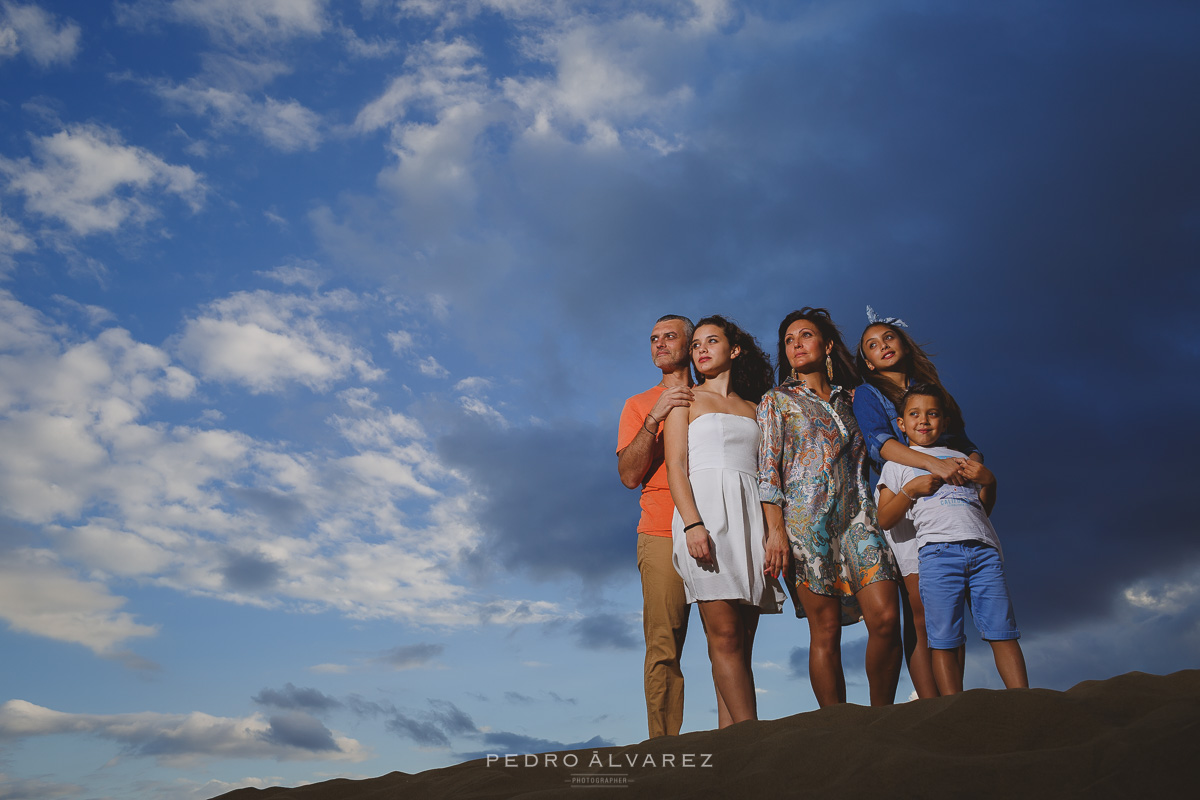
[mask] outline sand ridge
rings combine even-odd
[[[773,720],[741,723],[722,731],[701,731],[628,745],[504,759],[502,755],[411,775],[398,772],[367,780],[334,780],[297,788],[240,789],[221,796],[221,800],[369,800],[387,798],[688,798],[730,798],[772,795],[806,798],[1122,798],[1195,796],[1200,783],[1193,773],[1200,761],[1200,669],[1161,676],[1134,672],[1107,680],[1084,682],[1065,692],[1042,689],[1002,691],[976,689],[954,697],[917,701],[881,708],[844,705]]]

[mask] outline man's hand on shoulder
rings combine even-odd
[[[691,388],[686,386],[667,387],[659,397],[649,414],[655,424],[660,424],[675,407],[688,407],[693,399],[693,393]]]
[[[667,387],[661,394],[648,414],[641,419],[638,431],[628,445],[618,452],[618,469],[623,485],[631,489],[641,486],[652,464],[656,438],[661,425],[674,408],[688,406],[692,400],[692,390],[686,386]]]

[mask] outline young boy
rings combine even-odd
[[[958,451],[935,445],[945,428],[945,395],[937,385],[921,384],[910,387],[901,400],[899,426],[908,438],[910,448],[943,459],[955,459],[963,476],[974,483],[959,487],[946,484],[926,471],[887,461],[882,471],[879,484],[878,523],[888,529],[907,516],[915,526],[918,545],[919,583],[935,680],[943,696],[963,691],[963,656],[965,608],[970,606],[976,629],[991,646],[999,674],[1007,688],[1028,688],[1027,672],[1004,574],[998,538],[988,517],[995,503],[996,479],[989,469]]]

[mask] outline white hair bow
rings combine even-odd
[[[894,317],[890,317],[884,318],[879,316],[871,306],[867,304],[866,311],[869,324],[887,324],[907,328],[907,324],[901,319]]]

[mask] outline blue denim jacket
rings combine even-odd
[[[867,446],[869,464],[877,480],[884,462],[880,449],[887,440],[894,438],[903,444],[908,444],[907,439],[896,423],[897,412],[894,404],[873,385],[865,382],[854,390],[853,411]],[[961,451],[969,455],[974,452],[980,452],[963,429],[955,432],[947,431],[939,438],[937,445]]]

